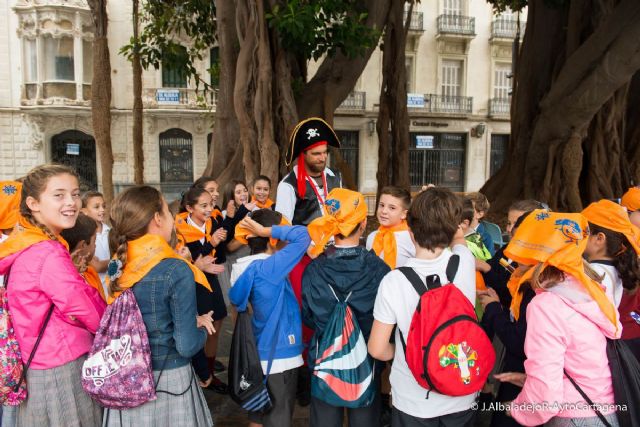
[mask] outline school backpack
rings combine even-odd
[[[495,353],[491,342],[479,324],[472,304],[452,282],[456,274],[460,256],[453,254],[449,260],[446,270],[448,284],[441,285],[438,275],[428,275],[425,284],[411,267],[401,267],[397,270],[402,272],[420,296],[420,300],[413,315],[406,341],[402,331],[400,335],[407,364],[417,382],[424,388],[444,395],[453,396],[467,395],[481,390],[495,363]]]
[[[136,407],[157,398],[153,374],[150,347],[145,325],[132,289],[128,289],[116,298],[115,302],[108,306],[102,318],[90,352],[82,368],[82,385],[84,390],[103,407],[115,409],[127,409]]]
[[[238,313],[232,339],[229,360],[228,376],[230,397],[243,408],[250,411],[268,411],[271,407],[271,402],[264,376],[251,322],[251,315],[246,311]]]
[[[12,406],[16,406],[26,399],[27,395],[26,373],[29,368],[52,314],[54,307],[52,303],[49,308],[27,363],[23,365],[20,348],[14,330],[8,305],[7,288],[0,285],[0,405]],[[8,284],[8,274],[5,278],[5,286]]]
[[[314,397],[336,407],[359,408],[369,406],[373,401],[376,391],[374,381],[374,370],[373,361],[368,354],[367,345],[356,318],[347,303],[352,293],[348,294],[344,301],[340,301],[331,285],[328,285],[337,301],[324,329],[320,336],[316,336],[315,351],[310,351],[310,364],[312,368],[311,393]]]

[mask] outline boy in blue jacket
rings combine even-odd
[[[309,234],[304,226],[280,226],[283,217],[277,212],[267,209],[261,209],[244,218],[238,226],[237,230],[246,235],[246,239],[251,250],[251,256],[238,260],[232,273],[232,279],[236,278],[229,293],[230,301],[236,306],[238,311],[245,311],[249,302],[253,311],[253,328],[264,374],[266,375],[270,360],[271,362],[267,383],[272,399],[273,409],[267,414],[249,412],[249,421],[266,426],[286,427],[291,425],[294,407],[297,381],[297,368],[303,365],[302,350],[302,327],[300,310],[288,278],[289,273],[300,260],[310,244]],[[287,242],[283,248],[283,242]]]

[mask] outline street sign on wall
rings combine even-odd
[[[158,104],[180,104],[180,89],[156,89],[156,100]]]

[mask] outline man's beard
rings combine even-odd
[[[322,165],[316,164],[312,165],[306,164],[305,165],[307,169],[308,173],[317,174],[319,174],[323,172],[326,166],[326,162],[321,164]]]

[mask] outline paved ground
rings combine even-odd
[[[212,413],[216,427],[246,427],[248,423],[245,411],[241,408],[227,396],[220,395],[206,389],[204,393]],[[223,333],[220,344],[219,351],[220,356],[219,360],[227,366],[228,364],[228,357],[233,329],[231,322],[231,317],[229,317],[223,326]],[[295,407],[293,427],[307,427],[309,424],[309,407],[304,408],[297,406]],[[481,413],[479,418],[476,423],[476,427],[485,427],[489,425],[489,417],[485,414]],[[217,375],[223,382],[227,382],[227,371]]]

